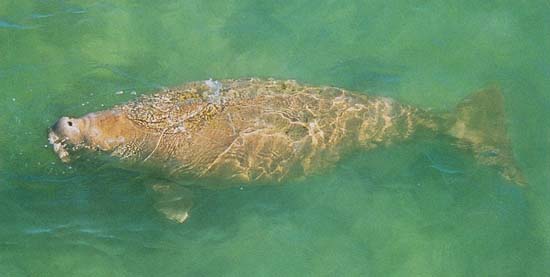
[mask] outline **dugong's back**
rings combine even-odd
[[[334,163],[344,151],[355,146],[371,147],[381,143],[387,143],[410,136],[418,124],[431,128],[437,126],[427,117],[419,116],[422,112],[410,106],[402,105],[387,98],[354,94],[338,88],[304,86],[292,81],[246,79],[190,83],[178,88],[148,96],[118,107],[142,132],[116,149],[113,155],[154,165],[160,165],[172,175],[188,174],[198,176],[207,176],[240,181],[263,181],[280,180],[287,177],[308,175],[312,171]]]

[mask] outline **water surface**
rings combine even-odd
[[[194,1],[96,1],[85,5],[77,1],[7,1],[0,2],[0,169],[0,275],[9,276],[363,276],[541,276],[550,275],[550,127],[549,117],[550,105],[550,6],[547,1],[466,1],[444,4],[433,0],[411,5],[410,1]],[[506,101],[506,119],[516,158],[530,184],[524,189],[504,181],[495,169],[477,164],[469,154],[456,149],[447,140],[417,141],[349,156],[331,170],[306,179],[269,187],[237,188],[217,191],[197,190],[197,204],[188,223],[180,225],[166,221],[152,209],[152,196],[143,185],[150,180],[142,174],[95,165],[69,167],[60,163],[47,144],[46,130],[60,115],[81,115],[132,99],[138,95],[193,80],[235,78],[248,76],[273,77],[320,85],[332,85],[363,92],[393,97],[400,101],[435,110],[449,110],[472,91],[489,86],[500,86]]]

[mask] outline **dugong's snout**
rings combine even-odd
[[[70,162],[69,153],[66,146],[70,145],[75,146],[81,143],[82,139],[81,133],[78,124],[78,119],[75,119],[67,117],[61,117],[58,121],[51,126],[49,130],[48,139],[58,157],[64,162]]]

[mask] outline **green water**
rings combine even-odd
[[[470,276],[550,276],[550,53],[550,4],[546,1],[445,1],[361,1],[161,1],[81,1],[58,1],[2,0],[0,10],[0,276]],[[477,164],[469,154],[457,150],[446,140],[412,141],[402,145],[351,155],[329,171],[277,186],[212,191],[197,190],[192,217],[184,226],[168,222],[153,210],[151,193],[143,187],[147,180],[142,174],[95,165],[68,167],[60,163],[47,145],[46,130],[61,115],[80,115],[126,101],[140,94],[193,80],[249,76],[274,77],[321,85],[330,85],[392,97],[398,100],[434,110],[448,110],[474,90],[495,84],[505,93],[507,123],[515,155],[530,185],[522,189],[503,180],[495,169]]]

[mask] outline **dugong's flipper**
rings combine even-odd
[[[192,192],[188,189],[180,185],[171,183],[157,183],[151,186],[152,189],[155,193],[155,208],[169,219],[180,223],[184,223],[189,218],[192,205]]]

